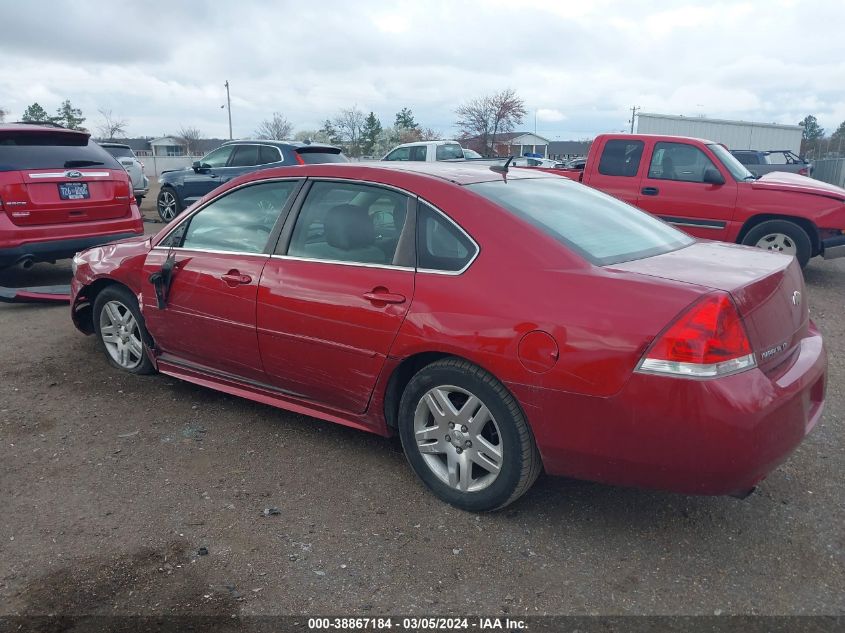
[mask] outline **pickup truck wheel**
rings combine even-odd
[[[157,208],[159,216],[164,222],[168,223],[174,219],[183,209],[176,193],[171,187],[163,187],[158,195],[157,204]]]
[[[795,256],[803,269],[810,260],[812,250],[810,238],[804,229],[796,223],[786,220],[769,220],[756,225],[747,233],[742,241],[743,244]]]

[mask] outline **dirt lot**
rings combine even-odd
[[[845,614],[845,504],[842,418],[845,374],[845,262],[816,261],[806,271],[813,316],[826,335],[831,359],[827,408],[822,421],[793,457],[747,499],[689,497],[544,477],[523,499],[502,513],[475,516],[450,508],[422,489],[407,466],[396,442],[252,403],[161,376],[134,378],[111,369],[93,340],[74,331],[66,307],[0,305],[0,501],[0,614],[88,613],[183,614],[613,614]],[[18,270],[0,273],[0,284],[54,283],[69,274],[67,263],[54,267],[39,264],[24,281]]]

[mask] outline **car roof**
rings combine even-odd
[[[470,162],[410,162],[385,162],[363,163],[358,162],[313,164],[302,166],[281,167],[257,172],[265,177],[273,177],[277,171],[287,176],[306,170],[308,177],[345,177],[356,179],[373,176],[394,174],[398,172],[447,181],[459,185],[465,185],[502,180],[502,174],[491,170],[488,164],[481,165]],[[560,176],[532,169],[513,168],[508,171],[507,180],[547,178],[560,178]],[[352,173],[342,175],[341,170],[347,170]]]
[[[68,129],[58,125],[21,122],[17,123],[4,123],[0,124],[0,132],[11,131],[21,131],[51,133],[57,133],[78,134],[91,137],[88,131]]]
[[[309,142],[290,140],[278,140],[256,139],[236,139],[223,142],[221,146],[236,144],[252,144],[269,145],[277,147],[292,147],[297,148],[308,147],[341,149],[333,145],[322,143]]]
[[[431,141],[422,141],[410,142],[397,145],[392,149],[403,147],[422,146],[432,144],[437,145],[452,144],[456,144],[460,145],[457,140],[433,140]]]

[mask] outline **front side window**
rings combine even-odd
[[[612,176],[634,177],[638,172],[645,143],[637,140],[613,139],[606,142],[601,156],[598,169],[600,174]]]
[[[311,188],[295,223],[287,255],[309,259],[370,264],[393,264],[406,217],[408,200],[407,196],[391,190],[356,183],[334,182],[317,182]]]
[[[449,272],[461,271],[471,262],[477,251],[475,244],[455,225],[425,203],[420,203],[417,212],[417,265],[419,269]]]
[[[464,154],[460,145],[455,143],[456,144],[448,144],[438,145],[436,148],[436,161],[446,160],[460,159],[464,158]]]
[[[230,156],[233,151],[235,146],[231,145],[223,146],[201,158],[199,162],[203,168],[217,168],[226,166]]]
[[[595,265],[605,265],[629,261],[673,251],[693,243],[693,239],[680,231],[633,207],[599,191],[561,178],[537,178],[505,182],[500,180],[468,185],[468,189],[479,194],[511,213],[523,219],[570,248]]]
[[[399,147],[390,152],[385,158],[384,160],[391,161],[406,161],[410,160],[410,147]]]
[[[648,177],[654,179],[669,180],[698,183],[704,183],[704,172],[709,168],[716,169],[712,161],[697,147],[684,143],[671,143],[659,142],[655,145],[649,170]]]
[[[188,224],[181,244],[182,248],[190,249],[250,253],[260,253],[264,251],[269,237],[290,196],[297,186],[298,181],[278,181],[253,185],[238,189],[215,200],[186,220]]]

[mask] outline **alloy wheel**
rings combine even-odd
[[[797,247],[795,243],[789,236],[782,233],[771,233],[760,238],[756,243],[756,247],[771,251],[779,252],[793,256],[797,254]]]
[[[140,328],[134,316],[129,308],[118,300],[111,300],[104,304],[99,316],[100,332],[101,338],[106,349],[112,359],[121,367],[125,369],[134,369],[141,364],[144,354]]]
[[[414,436],[417,448],[431,472],[449,487],[461,492],[477,492],[490,486],[497,479],[503,464],[503,444],[497,423],[487,406],[473,393],[456,386],[442,385],[433,388],[426,392],[417,404],[414,419]]]
[[[163,219],[168,222],[175,218],[177,214],[177,201],[173,193],[165,189],[160,195],[158,205],[160,214]]]

